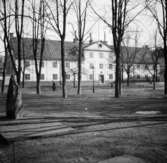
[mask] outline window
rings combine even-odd
[[[66,74],[66,79],[69,80],[70,80],[70,74]]]
[[[30,80],[30,74],[25,74],[25,80]]]
[[[92,57],[93,59],[93,53],[91,51],[89,55],[91,59]]]
[[[113,69],[113,65],[111,64],[109,64],[109,69]]]
[[[92,63],[90,63],[90,69],[93,69],[94,68],[94,64]]]
[[[144,69],[145,67],[146,71],[148,69],[148,65],[145,65]]]
[[[29,61],[25,61],[25,67],[29,67],[30,66],[30,62]]]
[[[58,79],[58,75],[57,74],[53,74],[52,78],[54,79],[52,80],[57,80]]]
[[[90,81],[91,80],[93,80],[93,75],[91,73],[89,76]]]
[[[53,61],[53,64],[52,64],[54,68],[57,68],[57,61]]]
[[[99,64],[99,68],[102,69],[103,69],[103,64]]]
[[[140,64],[138,64],[137,67],[137,69],[140,69]]]
[[[145,79],[148,79],[149,78],[148,75],[145,75]]]
[[[43,80],[44,80],[45,76],[44,78],[44,74],[41,74],[40,79]]]
[[[109,79],[113,79],[113,74],[109,74]]]
[[[66,68],[70,68],[70,62],[66,62],[65,64]]]
[[[99,53],[99,57],[102,58],[103,58],[103,53]]]
[[[140,75],[138,73],[137,78],[138,79],[140,79]]]

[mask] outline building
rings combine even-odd
[[[113,47],[108,45],[103,41],[98,41],[92,42],[84,45],[84,52],[82,58],[82,79],[83,83],[90,82],[94,81],[99,84],[108,84],[115,81],[115,56]],[[41,82],[48,82],[52,81],[61,82],[61,47],[60,41],[50,40],[46,40],[45,45],[44,54],[41,73]],[[150,58],[148,58],[143,48],[138,48],[138,51],[134,60],[133,67],[133,72],[130,73],[131,77],[139,79],[149,77],[151,77],[153,69],[152,68],[152,63]],[[77,53],[78,43],[75,41],[71,42],[65,42],[65,61],[66,77],[67,81],[72,81],[77,80],[77,70],[78,72],[77,63]],[[24,43],[25,47],[24,49],[26,62],[25,77],[25,81],[30,82],[35,82],[36,80],[35,67],[33,57],[32,42],[32,38],[23,38]],[[17,42],[15,37],[12,37],[11,40],[13,53],[16,57],[17,49]],[[121,53],[123,54],[124,58],[122,56],[122,62],[125,68],[128,63],[127,57],[126,53],[125,48],[122,47]],[[125,79],[127,78],[127,74],[123,68],[123,78]],[[130,53],[133,53],[133,50],[130,50]],[[150,53],[148,49],[147,54]],[[135,48],[130,48],[133,49]]]
[[[84,45],[84,53],[82,57],[82,81],[84,82],[88,82],[93,80],[93,79],[100,84],[106,83],[109,82],[113,82],[115,79],[115,56],[113,50],[107,45],[103,42],[101,41],[96,41],[98,42],[93,42],[89,44]],[[61,50],[60,41],[48,40],[46,40],[43,60],[41,74],[41,82],[56,81],[61,81]],[[65,61],[66,77],[67,81],[73,81],[75,77],[76,81],[78,77],[76,77],[78,69],[77,66],[77,55],[76,50],[77,52],[78,43],[76,42],[65,42]],[[26,82],[30,81],[36,81],[35,67],[33,57],[32,43],[32,39],[30,38],[24,38],[23,40],[25,45],[24,49],[26,62],[25,77]],[[12,39],[11,37],[12,49],[14,54],[16,57],[17,49],[17,42],[15,37],[13,37]],[[7,69],[11,69],[7,72],[11,72],[12,68],[13,67],[11,67]],[[16,60],[17,62],[17,57]]]
[[[157,64],[157,76],[159,79],[160,75],[160,56],[156,58],[155,57],[153,52],[149,47],[145,46],[144,47],[138,48],[132,47],[128,47],[128,52],[127,49],[126,51],[127,47],[122,47],[121,52],[122,50],[122,57],[121,57],[123,65],[123,78],[126,79],[127,77],[127,68],[129,64],[131,66],[130,73],[130,78],[134,80],[148,80],[146,79],[152,80],[151,78],[153,77],[154,73],[154,65]]]

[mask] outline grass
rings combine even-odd
[[[44,162],[48,163],[52,162],[61,163],[82,163],[80,162],[88,163],[96,163],[99,161],[126,154],[132,155],[143,159],[148,162],[153,163],[166,163],[167,159],[167,155],[166,148],[167,146],[165,142],[167,141],[166,135],[167,131],[167,126],[165,123],[164,125],[144,127],[133,128],[118,130],[103,132],[99,132],[87,133],[75,135],[70,135],[61,137],[44,139],[30,140],[22,142],[15,142],[15,162],[19,163],[24,162],[24,163],[39,162]],[[11,160],[12,157],[12,151],[10,147],[6,153]]]
[[[0,145],[0,162],[6,163],[10,162],[21,163],[30,163],[34,162],[43,163],[94,163],[114,157],[124,155],[126,154],[135,156],[143,159],[149,163],[167,163],[167,127],[166,118],[162,119],[158,119],[154,118],[150,119],[137,119],[135,112],[141,110],[157,110],[161,111],[161,116],[166,116],[167,101],[163,96],[163,90],[160,88],[154,91],[150,88],[129,88],[131,89],[124,88],[122,96],[120,99],[113,98],[114,93],[114,89],[96,89],[96,93],[92,94],[91,90],[82,89],[82,95],[78,96],[75,96],[76,90],[70,90],[68,99],[62,99],[60,89],[55,92],[47,91],[42,94],[43,95],[37,96],[30,91],[24,90],[24,96],[23,94],[25,116],[30,117],[38,117],[49,116],[62,123],[70,127],[72,127],[76,130],[76,134],[68,134],[55,137],[42,138],[31,140],[20,141],[7,146]],[[4,97],[0,97],[1,112],[4,112]],[[127,119],[128,116],[136,117],[133,119]],[[119,118],[116,120],[113,118]]]

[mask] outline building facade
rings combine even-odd
[[[115,81],[115,56],[113,47],[106,44],[106,42],[100,41],[92,42],[88,44],[84,45],[83,51],[82,62],[82,72],[81,77],[83,82],[91,82],[93,79],[96,83],[103,84],[110,83]],[[62,79],[61,74],[61,56],[60,41],[46,40],[43,60],[41,74],[41,82],[51,82],[49,81],[61,82]],[[66,78],[67,82],[77,80],[78,64],[77,59],[77,55],[76,50],[78,46],[78,42],[65,42],[65,62]],[[26,64],[25,73],[25,82],[35,82],[36,80],[35,67],[35,63],[33,59],[32,39],[28,38],[24,38],[25,52],[25,59],[26,57],[25,66]],[[151,77],[153,71],[153,67],[150,61],[146,63],[147,62],[140,60],[143,59],[142,55],[142,51],[141,49],[136,60],[135,58],[130,74],[130,77],[135,77],[139,79],[142,78]],[[17,51],[17,43],[14,37],[13,39],[12,44],[13,51],[15,55]],[[123,68],[123,79],[126,80],[127,74]],[[126,61],[122,63],[126,66],[127,62]],[[127,55],[122,54],[125,56]],[[121,52],[124,53],[124,51]]]

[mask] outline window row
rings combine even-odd
[[[58,80],[58,74],[53,74],[52,76],[52,80]],[[25,74],[25,80],[30,80],[30,74]],[[66,79],[69,80],[71,79],[71,75],[70,74],[66,74]],[[41,80],[45,80],[45,75],[43,74],[41,74],[40,78]],[[89,76],[90,81],[91,80],[93,80],[93,76],[91,73]],[[113,79],[113,74],[109,74],[109,79]]]
[[[53,61],[52,63],[52,67],[57,68],[58,66],[58,65],[57,61]],[[70,62],[65,62],[65,66],[66,68],[70,68]]]
[[[100,52],[98,55],[93,53],[94,52],[90,52],[89,54],[89,58],[99,57],[100,58],[105,58],[106,57],[107,59],[106,54],[104,56],[104,53]],[[113,59],[113,54],[109,54],[109,58]]]
[[[58,78],[58,74],[53,74],[52,76],[52,80],[57,80]],[[25,74],[25,80],[30,80],[30,74]],[[45,80],[45,75],[43,74],[41,74],[40,78],[41,80]],[[69,77],[68,75],[68,77],[67,80]]]
[[[94,69],[95,67],[93,63],[89,63],[91,64],[89,65],[90,69]],[[103,69],[104,68],[104,64],[100,63],[99,65],[99,69]],[[109,64],[108,67],[109,69],[113,69],[113,64]]]
[[[55,68],[59,67],[58,66],[58,65],[57,61],[53,61],[52,63],[52,67]],[[70,68],[70,62],[65,62],[65,66],[66,68]],[[25,62],[26,67],[30,66],[30,62],[28,61]],[[44,61],[43,61],[41,66],[44,67]]]
[[[89,76],[89,80],[93,80],[93,74],[90,74]],[[109,74],[109,76],[108,76],[111,81],[113,78],[113,74]],[[99,80],[101,80],[101,76],[100,78],[101,74],[100,73],[99,78]]]

